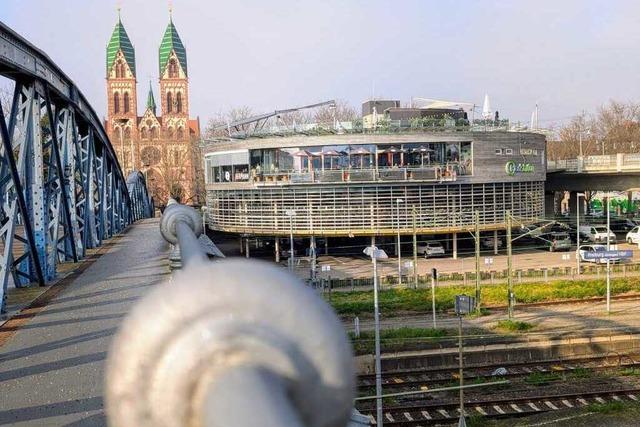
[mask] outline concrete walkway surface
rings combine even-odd
[[[107,424],[103,408],[103,372],[109,344],[121,321],[133,304],[153,286],[168,278],[168,247],[159,233],[159,219],[147,219],[139,222],[130,227],[124,235],[118,236],[108,250],[48,303],[38,314],[18,326],[11,326],[17,322],[9,321],[0,328],[0,332],[15,332],[0,348],[0,425],[29,426],[101,426]]]

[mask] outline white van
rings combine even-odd
[[[580,236],[581,238],[594,243],[607,243],[607,236],[608,234],[610,242],[615,243],[616,241],[616,235],[612,232],[604,225],[581,225],[579,229]]]

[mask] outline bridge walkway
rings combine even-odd
[[[147,219],[130,226],[126,232],[118,237],[105,253],[78,276],[63,284],[64,288],[34,315],[27,310],[0,327],[0,425],[30,426],[45,425],[99,426],[107,424],[103,409],[103,374],[105,361],[110,342],[121,321],[135,302],[156,284],[167,278],[169,274],[167,257],[169,248],[159,233],[159,219]]]

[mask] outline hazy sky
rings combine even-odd
[[[415,96],[481,103],[486,92],[504,119],[528,120],[536,102],[540,105],[540,125],[562,120],[581,110],[593,111],[610,99],[640,101],[640,24],[640,1],[553,0],[523,1],[431,0],[173,0],[174,22],[188,51],[191,111],[203,121],[217,112],[246,104],[259,113],[336,98],[345,100],[357,107],[375,91],[375,95],[406,101]],[[105,111],[105,48],[116,21],[116,0],[0,0],[0,19],[47,52],[78,85],[102,116]],[[123,22],[136,49],[139,103],[143,107],[150,77],[154,80],[157,95],[158,46],[168,21],[168,0],[121,0]]]

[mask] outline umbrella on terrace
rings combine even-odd
[[[312,157],[316,157],[319,155],[306,150],[299,150],[292,154],[292,156],[303,158],[307,158],[309,168],[312,172],[313,170],[313,166],[311,163],[311,159]]]
[[[388,159],[388,163],[392,164],[393,162],[393,155],[397,154],[398,153],[402,153],[400,154],[407,152],[404,149],[393,146],[390,147],[384,150],[379,151],[379,153],[387,153]],[[401,158],[400,163],[403,164],[402,160],[403,160],[401,155]]]
[[[338,152],[334,150],[326,150],[328,151],[321,152],[323,169],[324,167],[324,157],[330,157],[330,169],[334,168],[333,167],[333,157],[338,157],[342,155]]]
[[[363,160],[365,155],[369,155],[369,157],[372,153],[368,150],[363,147],[358,147],[357,149],[351,150],[349,154],[352,155],[357,155],[361,156],[360,159],[361,168],[363,168]]]
[[[422,146],[413,149],[412,151],[415,153],[420,153],[421,155],[421,165],[423,168],[424,164],[424,158],[425,154],[435,152],[435,150],[429,148],[423,145],[420,145]]]

